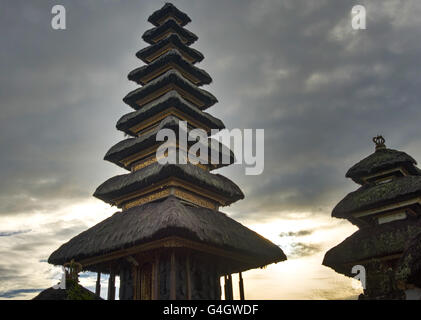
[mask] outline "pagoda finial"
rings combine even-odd
[[[386,149],[384,136],[378,135],[372,139],[376,146],[375,148],[376,152],[377,150]]]

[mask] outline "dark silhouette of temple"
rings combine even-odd
[[[50,255],[48,262],[55,265],[62,265],[72,260],[81,264],[84,271],[98,272],[96,294],[100,293],[100,274],[109,274],[108,299],[115,299],[115,275],[120,277],[119,299],[221,299],[220,277],[225,277],[225,299],[233,299],[232,273],[240,273],[240,298],[245,299],[241,272],[285,260],[286,256],[279,247],[219,211],[220,207],[229,205],[245,197],[239,187],[229,179],[211,171],[234,162],[234,155],[219,143],[219,156],[228,151],[230,161],[226,164],[214,164],[205,159],[199,163],[175,164],[161,164],[156,155],[161,142],[156,139],[161,129],[170,129],[181,133],[180,121],[187,121],[186,132],[196,128],[203,129],[209,137],[212,129],[225,129],[223,122],[204,111],[216,103],[217,99],[211,93],[199,87],[213,81],[208,73],[195,65],[204,58],[200,52],[190,47],[197,39],[196,35],[183,27],[190,22],[190,18],[171,4],[167,3],[162,8],[151,15],[148,20],[155,26],[144,33],[142,39],[150,45],[137,52],[136,56],[146,64],[130,72],[127,78],[142,86],[127,95],[123,100],[133,111],[121,117],[116,128],[130,137],[113,146],[105,155],[105,159],[131,172],[113,177],[97,187],[94,196],[122,210],[73,238]],[[176,142],[173,147],[179,156],[187,154],[184,146]]]
[[[408,296],[408,290],[415,290],[421,287],[421,256],[420,252],[421,212],[421,170],[416,167],[416,161],[410,156],[404,152],[386,148],[384,137],[378,136],[372,139],[376,145],[375,152],[356,164],[345,175],[361,186],[355,191],[350,193],[336,205],[332,212],[332,217],[346,219],[358,227],[357,231],[338,245],[327,252],[324,258],[323,264],[342,274],[352,277],[356,276],[352,271],[353,266],[359,265],[364,266],[366,273],[366,287],[359,299],[403,299]]]

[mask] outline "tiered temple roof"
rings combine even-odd
[[[348,276],[352,276],[351,272],[352,266],[366,262],[373,258],[392,257],[396,258],[401,255],[408,244],[408,241],[417,235],[421,230],[421,222],[419,219],[415,221],[397,221],[393,223],[388,223],[379,225],[372,228],[364,228],[360,229],[346,239],[341,243],[327,252],[324,259],[323,264],[332,268],[337,272]]]
[[[161,202],[154,202],[117,213],[98,224],[91,229],[82,233],[63,246],[63,250],[52,254],[50,258],[55,264],[62,264],[72,258],[81,261],[100,255],[105,255],[123,249],[135,251],[137,246],[171,236],[211,245],[222,252],[237,252],[238,256],[248,261],[248,268],[254,268],[273,262],[273,255],[285,259],[284,255],[280,254],[279,248],[257,234],[230,218],[224,213],[200,207],[194,207],[183,204],[172,196]],[[241,271],[241,267],[234,265],[230,273]],[[95,238],[91,237],[91,230],[95,234]],[[101,247],[97,246],[98,242],[103,243]]]
[[[181,11],[173,5],[170,3],[166,3],[161,9],[156,11],[148,18],[148,22],[152,23],[153,25],[158,26],[165,22],[168,19],[173,19],[177,21],[180,26],[184,26],[190,22],[191,22],[191,20],[188,16],[188,15]]]
[[[128,79],[133,81],[141,85],[145,85],[152,80],[161,75],[166,71],[173,68],[180,72],[186,78],[196,85],[199,86],[212,83],[212,79],[207,72],[191,64],[175,49],[171,49],[148,65],[143,66],[135,69],[128,74]]]
[[[164,38],[157,43],[144,48],[137,52],[136,56],[145,63],[150,63],[164,54],[170,50],[174,49],[178,51],[183,58],[193,64],[202,61],[204,58],[203,54],[198,51],[198,50],[191,48],[185,44],[183,42],[177,34],[171,34]]]
[[[194,43],[198,38],[195,34],[184,28],[179,25],[175,19],[170,18],[158,26],[148,30],[143,34],[142,39],[146,42],[150,44],[154,44],[158,42],[164,38],[168,35],[174,33],[178,35],[180,39],[184,44],[188,46]]]
[[[129,93],[123,99],[123,101],[136,110],[140,109],[141,107],[170,91],[174,90],[180,94],[184,98],[201,110],[205,110],[219,101],[210,93],[205,90],[199,88],[187,79],[179,72],[177,70],[171,69],[148,83],[144,86]]]
[[[175,137],[177,138],[181,135],[187,136],[189,129],[179,125],[181,120],[172,115],[167,115],[157,126],[153,126],[145,131],[139,136],[134,138],[129,138],[121,141],[109,149],[104,158],[106,160],[114,163],[128,170],[131,170],[132,166],[137,160],[138,157],[134,157],[135,154],[144,154],[144,152],[137,152],[140,150],[147,150],[155,156],[156,150],[163,141],[157,141],[157,136],[160,130],[165,129],[169,129],[174,130]],[[203,159],[204,161],[209,163],[212,152],[219,154],[220,161],[212,167],[217,168],[234,163],[234,155],[230,149],[216,140],[208,137],[206,137],[205,142],[187,141],[187,147],[191,145],[199,143],[204,148],[208,149],[208,159]],[[229,159],[229,163],[223,163],[221,162],[224,155]],[[183,150],[185,154],[189,151]],[[179,150],[182,147],[178,146]]]
[[[139,198],[141,203],[150,202],[151,197],[138,197],[136,191],[141,190],[143,196],[143,191],[147,194],[153,193],[152,199],[158,199],[165,198],[171,195],[171,188],[176,188],[182,190],[194,190],[195,193],[200,190],[204,193],[202,206],[210,207],[215,209],[220,206],[225,206],[243,198],[244,196],[239,187],[230,180],[219,174],[213,174],[201,168],[190,163],[184,164],[168,164],[162,165],[158,163],[154,163],[132,173],[120,175],[111,178],[98,187],[94,194],[98,198],[104,201],[121,207],[128,208],[140,202],[133,202],[132,198],[126,200],[125,195],[130,195],[135,199]],[[199,204],[202,198],[197,198],[197,201],[191,200],[189,201],[195,204]],[[144,190],[149,187],[153,187],[158,190],[148,190]],[[204,204],[207,199],[209,201],[209,205]],[[175,181],[166,181],[170,178]],[[159,193],[155,197],[155,191]],[[179,196],[185,200],[184,196]]]
[[[398,201],[408,200],[419,197],[421,194],[421,176],[417,175],[418,176],[405,176],[379,184],[368,184],[361,187],[357,190],[348,194],[345,198],[338,203],[332,212],[332,217],[343,218],[352,217],[352,214],[392,204]]]
[[[409,240],[416,236],[421,230],[421,175],[414,159],[406,153],[386,148],[383,137],[379,136],[373,139],[376,144],[376,151],[352,167],[345,175],[362,185],[358,190],[350,193],[336,205],[332,212],[332,217],[347,219],[360,229],[326,253],[323,264],[332,268],[338,272],[350,276],[352,267],[359,264],[367,266],[373,275],[373,261],[380,261],[385,267],[394,269],[408,244]],[[382,289],[377,279],[375,284],[371,283],[372,288],[378,286],[375,291],[368,291],[367,295],[372,298],[380,295],[387,296],[385,291],[393,289]]]
[[[200,112],[195,106],[184,99],[175,91],[171,91],[145,105],[139,110],[127,114],[121,117],[117,124],[117,129],[122,131],[132,136],[137,136],[138,132],[145,129],[150,128],[151,124],[155,125],[165,117],[171,115],[177,116],[188,119],[190,123],[195,123],[196,126],[210,133],[211,129],[223,130],[225,126],[222,121],[205,112]],[[149,120],[154,118],[154,121]]]
[[[152,294],[147,294],[140,289],[139,278],[134,278],[135,289],[134,298],[145,297],[163,298],[174,297],[218,298],[218,277],[285,260],[286,257],[280,248],[219,211],[219,207],[228,205],[245,197],[239,187],[229,179],[211,171],[234,162],[234,155],[228,148],[219,143],[211,144],[211,129],[225,129],[223,122],[203,111],[216,103],[217,99],[209,92],[198,87],[213,81],[207,72],[193,65],[203,59],[202,53],[189,47],[198,38],[184,27],[191,19],[171,4],[165,4],[163,8],[151,15],[148,20],[156,26],[144,33],[143,38],[150,46],[138,52],[136,56],[148,64],[130,72],[127,78],[142,86],[128,94],[123,101],[136,110],[123,116],[117,123],[117,128],[132,137],[115,144],[106,154],[104,158],[131,172],[110,178],[98,187],[94,196],[123,210],[75,237],[55,251],[49,258],[49,262],[56,265],[74,259],[83,265],[83,269],[106,273],[120,273],[121,279],[132,279],[127,266],[128,260],[136,275],[145,261],[153,265],[154,274],[164,268],[160,276],[163,282],[171,278],[171,294],[163,289],[168,285],[156,282]],[[163,129],[172,129],[178,141],[172,147],[182,159],[188,160],[186,149],[194,142],[188,141],[185,147],[180,142],[180,135],[194,129],[204,129],[206,145],[209,159],[199,158],[202,162],[172,163],[162,164],[157,157],[157,149],[163,142],[156,139],[158,132]],[[212,286],[208,289],[196,280],[197,289],[192,288],[193,282],[187,281],[188,295],[181,285],[175,286],[173,268],[186,267],[185,263],[194,265],[193,271],[187,268],[188,275],[196,269],[206,276],[210,272]],[[214,161],[216,153],[220,163],[209,163],[211,156]],[[181,120],[188,123],[185,127],[179,126]],[[165,263],[171,264],[171,272],[165,267]],[[123,291],[131,286],[125,282]],[[120,295],[127,298],[130,294],[126,292]]]
[[[414,166],[418,163],[413,158],[404,152],[386,148],[378,149],[372,154],[359,162],[349,169],[345,177],[350,178],[358,184],[364,184],[365,181],[369,182],[371,180],[378,177],[379,174],[388,174],[391,170],[397,174],[400,170],[405,171],[405,170],[409,173],[415,175],[420,175],[419,169]]]

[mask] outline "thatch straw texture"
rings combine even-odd
[[[195,34],[184,28],[179,25],[175,20],[170,18],[161,25],[148,30],[143,34],[142,39],[146,42],[150,44],[156,43],[152,40],[169,31],[176,34],[180,36],[186,40],[187,47],[199,39]]]
[[[193,59],[193,64],[202,61],[204,58],[203,54],[197,50],[186,45],[182,41],[178,35],[174,34],[170,34],[170,35],[164,38],[157,43],[144,48],[140,50],[136,53],[136,56],[145,63],[148,63],[147,58],[153,55],[161,49],[167,46],[167,45],[171,45],[176,48],[180,51],[180,53],[184,52]]]
[[[128,129],[142,121],[154,116],[163,111],[171,107],[175,108],[183,112],[212,129],[216,129],[221,130],[225,128],[225,126],[221,120],[214,117],[208,113],[200,110],[180,96],[177,91],[172,90],[151,102],[145,105],[139,110],[126,114],[120,118],[116,125],[117,129],[125,132],[129,134]]]
[[[181,88],[189,93],[196,98],[204,103],[203,109],[207,108],[218,102],[218,100],[212,94],[205,90],[199,88],[183,77],[178,71],[174,70],[170,70],[165,73],[142,87],[132,91],[126,95],[122,100],[133,108],[137,110],[141,108],[136,103],[136,101],[143,98],[157,90],[169,84],[173,84],[177,85]]]
[[[163,7],[160,9],[154,12],[153,14],[149,16],[148,21],[149,22],[156,26],[158,26],[160,20],[170,15],[177,18],[180,22],[182,27],[188,23],[192,21],[191,20],[186,13],[183,12],[170,3],[165,3]]]
[[[408,169],[409,169],[410,173],[418,174],[418,170],[413,166],[417,164],[413,158],[404,152],[399,151],[391,149],[380,149],[375,152],[362,160],[350,168],[346,174],[346,177],[352,178],[356,183],[362,183],[361,178],[367,176],[386,170],[403,166]]]
[[[220,212],[204,208],[191,207],[183,204],[175,198],[170,197],[161,202],[150,203],[117,213],[80,234],[64,244],[50,256],[48,262],[57,265],[62,264],[73,259],[80,260],[105,254],[169,236],[177,236],[213,246],[246,254],[256,261],[256,266],[262,266],[272,263],[286,260],[286,256],[280,248],[251,230]]]
[[[210,84],[213,80],[208,73],[204,70],[196,67],[182,57],[178,50],[172,49],[158,58],[151,63],[135,69],[128,74],[128,79],[142,85],[146,84],[140,79],[171,63],[175,64],[182,68],[182,69],[198,79],[200,82],[195,84],[198,85]]]
[[[348,218],[352,213],[394,203],[398,201],[402,201],[421,195],[421,176],[406,176],[395,178],[388,182],[380,184],[375,184],[373,183],[364,185],[357,190],[348,194],[345,198],[338,203],[332,212],[332,217],[343,218]]]
[[[146,187],[170,177],[176,177],[207,189],[216,193],[230,200],[231,203],[244,198],[244,195],[239,187],[229,179],[219,174],[213,174],[199,167],[189,163],[185,164],[169,164],[163,165],[155,163],[140,170],[126,174],[116,176],[109,179],[99,186],[95,191],[94,196],[108,203],[112,203],[114,199],[123,195],[131,193]]]
[[[390,255],[399,254],[403,252],[407,246],[410,239],[421,232],[421,219],[413,220],[412,218],[407,220],[397,221],[379,225],[372,228],[364,228],[357,231],[338,245],[331,249],[326,253],[323,261],[323,265],[330,267],[338,272],[350,276],[352,265],[358,262],[366,259],[379,258]]]
[[[396,273],[396,278],[407,283],[415,285],[421,288],[421,232],[412,238],[403,254],[398,266]]]
[[[112,147],[110,149],[105,155],[104,160],[112,162],[124,168],[124,164],[119,161],[132,155],[154,145],[159,145],[165,142],[157,141],[157,134],[163,129],[171,129],[175,134],[176,139],[179,139],[180,134],[185,136],[188,140],[189,129],[185,130],[184,126],[179,126],[180,120],[173,116],[168,116],[160,122],[160,124],[154,129],[147,133],[135,138],[129,138],[121,141]],[[219,155],[219,163],[218,167],[226,166],[235,162],[234,153],[229,148],[215,140],[204,135],[201,141],[205,141],[202,145],[203,147],[208,149],[208,163],[210,163],[212,152]],[[222,162],[224,154],[230,162],[223,164]],[[197,141],[187,141],[187,145],[190,146],[197,143]]]

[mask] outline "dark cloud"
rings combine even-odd
[[[235,216],[259,219],[290,211],[307,211],[326,214],[348,192],[357,186],[344,178],[345,171],[356,162],[374,150],[369,138],[380,132],[386,136],[388,146],[404,150],[416,156],[421,156],[418,150],[418,120],[421,115],[419,86],[421,80],[415,71],[421,52],[417,39],[421,34],[420,22],[415,19],[415,12],[421,11],[421,3],[410,0],[398,7],[394,1],[365,1],[369,13],[368,30],[354,32],[350,26],[350,12],[352,5],[344,1],[313,1],[312,5],[299,1],[264,1],[258,4],[252,1],[243,7],[249,10],[246,19],[241,11],[235,14],[237,27],[217,23],[225,37],[214,38],[220,45],[215,49],[209,48],[212,52],[211,56],[218,55],[230,62],[226,67],[230,71],[220,79],[215,79],[215,87],[222,93],[221,104],[229,106],[220,113],[229,127],[265,128],[265,170],[256,184],[256,177],[244,176],[242,169],[235,172],[235,178],[245,190],[246,200],[234,205]]]
[[[417,14],[420,10],[420,3],[412,0],[396,7],[395,1],[362,1],[369,11],[367,29],[360,32],[351,30],[351,3],[334,1],[240,1],[209,1],[195,2],[179,0],[174,3],[189,14],[193,21],[188,27],[200,37],[194,47],[206,54],[201,66],[213,76],[215,82],[208,88],[221,102],[209,111],[223,120],[229,128],[265,128],[265,170],[256,185],[255,177],[245,176],[243,168],[223,170],[244,188],[247,198],[230,209],[235,215],[255,219],[272,217],[275,213],[301,210],[325,214],[353,186],[343,178],[347,168],[372,150],[370,137],[380,132],[386,135],[388,145],[417,154],[417,140],[420,78],[416,71],[421,50],[418,41],[421,31]],[[7,215],[37,211],[52,211],[65,204],[88,198],[100,183],[121,170],[101,160],[108,148],[124,136],[115,130],[115,121],[129,109],[120,99],[135,86],[127,81],[126,73],[142,63],[133,56],[139,48],[146,46],[140,39],[141,34],[151,26],[145,19],[158,5],[151,1],[106,2],[64,1],[67,12],[67,31],[54,31],[50,26],[52,1],[45,1],[41,4],[7,0],[7,10],[2,10],[1,35],[5,45],[0,63],[3,71],[0,81],[1,120],[0,147],[4,152],[1,159],[0,214]]]
[[[26,233],[30,232],[32,230],[20,230],[16,231],[9,231],[1,232],[0,230],[0,237],[9,237],[15,235]]]
[[[311,235],[318,231],[329,230],[331,230],[341,225],[344,225],[348,223],[346,220],[335,220],[335,223],[320,225],[314,228],[308,229],[304,229],[296,231],[281,232],[279,235],[280,238],[291,237],[303,237]]]
[[[283,232],[278,236],[281,237],[299,237],[311,235],[313,232],[313,230],[299,230],[301,231],[293,232]]]
[[[303,257],[311,256],[321,251],[322,247],[316,244],[312,244],[300,242],[294,242],[290,244],[292,249],[288,257],[288,258],[293,259],[295,259]]]
[[[17,289],[15,290],[11,290],[3,292],[0,292],[0,298],[13,298],[21,296],[26,293],[37,293],[43,290],[44,289]]]

